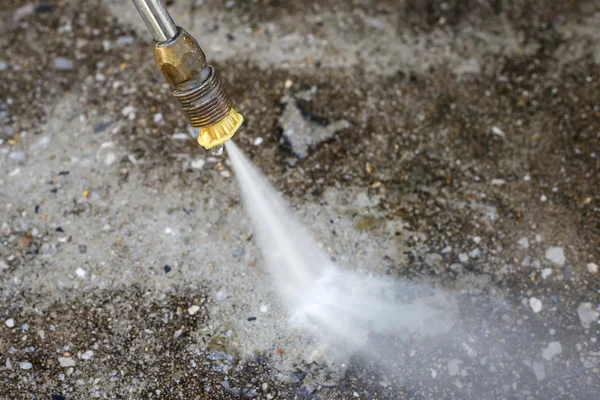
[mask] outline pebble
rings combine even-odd
[[[542,356],[545,360],[550,361],[557,355],[561,354],[562,352],[562,347],[560,343],[561,342],[554,341],[556,342],[550,342],[546,348],[542,351]]]
[[[13,318],[10,318],[6,320],[5,323],[8,328],[13,328],[15,326],[15,322]]]
[[[526,249],[529,248],[529,241],[527,237],[522,237],[518,242],[519,246]]]
[[[467,262],[469,260],[468,255],[464,253],[461,253],[457,256],[459,257],[459,261],[463,263]]]
[[[560,247],[550,247],[546,250],[545,257],[546,259],[551,262],[555,264],[560,266],[564,265],[566,259],[564,254],[564,250]]]
[[[539,313],[542,309],[542,302],[541,300],[534,297],[531,297],[529,301],[529,304],[534,313]]]
[[[53,65],[54,69],[61,70],[72,70],[73,68],[73,62],[69,59],[62,57],[56,57],[54,60]]]
[[[27,3],[27,4],[16,9],[13,14],[13,21],[16,22],[24,18],[33,14],[35,10],[33,3]]]
[[[592,262],[591,262],[587,264],[587,268],[589,272],[594,274],[598,272],[599,268],[600,267],[596,264]]]
[[[8,67],[8,66],[7,62],[3,61],[4,60],[0,60],[0,71],[5,71]]]
[[[225,178],[227,178],[231,177],[231,173],[229,171],[225,170],[224,170],[222,171],[221,171],[220,175]]]
[[[584,302],[579,305],[577,312],[580,319],[581,324],[585,329],[589,329],[594,322],[599,318],[600,312],[596,308],[591,302]]]
[[[194,305],[188,308],[188,313],[191,315],[195,315],[200,309],[200,307],[196,305]]]
[[[542,363],[536,361],[532,363],[532,365],[533,371],[538,381],[539,380],[544,380],[546,376],[545,377],[545,372],[544,367]]]
[[[476,248],[474,249],[468,253],[469,257],[474,258],[479,258],[481,255],[481,250],[478,248]]]
[[[193,169],[200,170],[204,167],[205,163],[205,160],[201,159],[197,159],[191,163],[191,166]]]
[[[9,157],[10,160],[17,161],[21,161],[25,160],[25,153],[23,152],[11,152],[8,157]]]
[[[165,234],[172,234],[173,232],[172,228],[168,227],[165,230]]]
[[[172,139],[175,140],[189,140],[190,138],[190,136],[188,134],[184,133],[176,133],[172,135]]]
[[[154,123],[158,123],[162,121],[163,119],[163,114],[161,113],[157,113],[153,115],[153,121]],[[185,136],[187,136],[186,134]]]
[[[94,354],[95,353],[91,350],[89,350],[85,352],[80,357],[84,360],[88,360],[92,358]]]
[[[503,179],[492,179],[491,182],[492,185],[495,186],[501,186],[505,184],[507,182]]]
[[[23,370],[28,370],[32,369],[32,363],[31,363],[27,361],[23,361],[25,362],[20,362],[20,368]]]
[[[58,361],[61,367],[65,368],[70,367],[74,367],[76,364],[74,359],[70,357],[58,357]]]
[[[254,146],[258,146],[263,143],[263,138],[261,137],[256,137],[258,138],[254,139],[253,144]]]
[[[495,135],[502,136],[500,137],[505,138],[505,134],[502,129],[497,126],[493,126],[492,129],[491,128],[493,134]]]
[[[173,333],[175,334],[173,336],[176,340],[176,338],[180,337],[183,332],[182,330],[179,330]]]
[[[453,359],[448,362],[448,371],[451,376],[454,376],[460,373],[460,366],[463,362],[462,360],[458,359]]]
[[[114,163],[115,162],[117,158],[115,154],[113,153],[108,153],[106,157],[105,162],[106,165],[110,165]]]
[[[431,369],[431,376],[432,378],[436,378],[437,374],[437,371],[435,369],[431,368],[430,371]]]
[[[85,278],[86,274],[86,271],[81,268],[77,268],[76,271],[76,275],[81,278]]]
[[[545,195],[541,195],[540,200],[541,202],[545,202],[547,201],[547,197]]]
[[[552,269],[550,268],[545,268],[544,270],[543,268],[541,275],[543,279],[545,279],[552,274]]]
[[[127,117],[131,120],[133,120],[135,117],[135,107],[134,107],[130,105],[123,108],[121,112],[123,116]]]
[[[130,45],[134,43],[134,37],[130,36],[120,36],[115,42],[115,44],[118,46],[123,46]]]
[[[266,313],[268,311],[268,307],[265,305],[261,305],[259,310],[261,311],[259,312]]]

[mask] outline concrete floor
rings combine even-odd
[[[295,399],[596,399],[600,390],[600,346],[599,342],[600,265],[600,2],[594,1],[497,0],[401,1],[170,1],[174,19],[194,35],[221,74],[246,122],[235,141],[271,179],[341,267],[397,279],[423,281],[455,295],[461,317],[449,334],[435,338],[372,337],[390,351],[385,356],[362,351],[336,359],[308,357],[314,343],[308,335],[291,330],[266,275],[227,159],[214,159],[187,138],[187,128],[153,62],[149,36],[130,2],[113,0],[34,2],[9,0],[0,11],[0,177],[0,399]]]

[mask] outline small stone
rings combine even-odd
[[[115,44],[118,46],[125,46],[130,45],[134,43],[134,37],[130,36],[120,36],[115,42]]]
[[[123,108],[121,112],[123,116],[127,117],[131,120],[133,120],[135,117],[135,111],[136,111],[135,107],[134,107],[130,105]]]
[[[546,348],[542,351],[542,356],[545,360],[550,361],[557,355],[561,354],[562,352],[562,347],[560,343],[561,342],[550,342]]]
[[[480,249],[478,248],[476,248],[474,249],[468,253],[469,257],[472,258],[477,258],[481,257],[481,253],[482,253]]]
[[[505,184],[507,182],[503,179],[492,179],[491,182],[492,185],[495,186],[501,186]]]
[[[89,350],[85,352],[80,357],[84,360],[88,360],[92,358],[94,354],[94,351],[90,350]]]
[[[261,137],[256,137],[258,138],[254,139],[253,144],[254,146],[258,146],[263,143],[263,138]]]
[[[182,330],[177,330],[179,331],[175,331],[173,336],[175,339],[179,337],[180,337],[183,332]]]
[[[491,130],[494,135],[501,136],[499,137],[505,138],[505,134],[502,129],[497,126],[493,126]]]
[[[541,300],[534,297],[531,297],[529,301],[529,304],[534,313],[539,313],[542,309],[542,302]]]
[[[220,175],[225,178],[229,178],[231,175],[229,171],[225,170],[221,171]]]
[[[74,367],[76,364],[74,359],[70,357],[58,357],[58,360],[61,367],[66,368],[70,367]]]
[[[153,116],[153,122],[156,123],[160,123],[163,119],[163,114],[161,113],[155,113]]]
[[[451,376],[454,376],[460,373],[460,366],[463,362],[462,360],[458,359],[453,359],[449,361],[448,366],[448,371]]]
[[[527,237],[523,237],[519,239],[518,243],[521,247],[526,249],[529,248],[529,241]]]
[[[0,72],[3,71],[5,71],[8,67],[8,63],[6,61],[0,60]]]
[[[111,152],[112,153],[108,153],[106,157],[105,162],[106,165],[110,165],[114,163],[115,162],[117,158],[115,154]]]
[[[550,268],[545,268],[544,270],[543,268],[541,275],[543,279],[545,279],[552,274],[552,269]]]
[[[543,364],[539,362],[533,362],[532,365],[533,371],[538,381],[539,380],[544,380],[546,376],[545,377],[545,372]]]
[[[458,256],[461,263],[464,263],[468,261],[469,259],[468,255],[464,253],[460,253]]]
[[[165,273],[169,273],[172,270],[170,266],[169,265],[165,265],[164,264],[163,269]]]
[[[287,79],[284,84],[284,87],[287,89],[291,88],[293,85],[294,84],[292,80],[288,79]]]
[[[165,230],[165,234],[168,234],[169,235],[173,233],[173,232],[172,228],[168,227]]]
[[[20,369],[24,370],[28,370],[32,369],[32,363],[31,363],[27,361],[23,361],[25,362],[20,362]]]
[[[73,63],[71,60],[63,57],[56,57],[53,62],[53,65],[54,69],[61,70],[71,70],[74,68]]]
[[[86,274],[86,271],[81,268],[77,268],[76,271],[76,275],[81,278],[85,278]]]
[[[8,157],[9,157],[10,160],[15,161],[21,161],[25,160],[25,153],[23,152],[11,152]]]
[[[191,315],[195,315],[200,309],[200,307],[196,305],[194,305],[188,308],[188,313]]]
[[[13,328],[15,326],[15,322],[13,318],[10,318],[5,321],[5,325],[9,328]]]
[[[265,305],[261,305],[259,309],[261,311],[259,312],[266,313],[268,311],[268,307]]]
[[[205,160],[201,159],[197,159],[191,163],[191,166],[193,169],[200,170],[204,167],[205,163]]]
[[[582,326],[586,329],[590,329],[592,323],[599,319],[600,313],[596,308],[591,302],[585,302],[581,303],[577,310],[578,315],[580,319]]]
[[[564,265],[564,264],[566,260],[563,248],[559,247],[550,247],[546,250],[545,257],[546,259],[551,262],[555,264],[560,266]]]
[[[39,330],[37,333],[40,338],[40,339],[45,340],[45,331],[43,330]]]
[[[431,369],[431,376],[432,378],[436,378],[437,374],[437,371],[435,369],[431,368],[430,371]]]
[[[545,202],[547,201],[547,197],[545,195],[541,195],[540,200],[541,202]]]
[[[587,264],[587,268],[590,273],[594,274],[598,272],[599,268],[600,267],[596,264],[592,262],[591,262]]]

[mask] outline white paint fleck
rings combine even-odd
[[[192,305],[192,306],[188,308],[188,313],[191,315],[195,315],[200,309],[200,307],[196,305]]]
[[[541,300],[534,297],[531,297],[529,301],[529,304],[534,313],[539,313],[542,309],[542,302]]]
[[[564,264],[566,260],[563,249],[564,248],[551,246],[546,250],[545,257],[547,260],[555,264],[560,266],[564,265]]]

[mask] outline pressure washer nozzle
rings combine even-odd
[[[194,127],[199,129],[198,143],[205,148],[209,149],[219,145],[230,139],[242,124],[244,118],[232,108],[232,101],[216,71],[212,66],[207,64],[204,53],[194,38],[181,28],[177,28],[177,34],[172,38],[163,42],[155,42],[154,51],[156,62],[165,79],[169,82],[174,96],[190,124]]]

